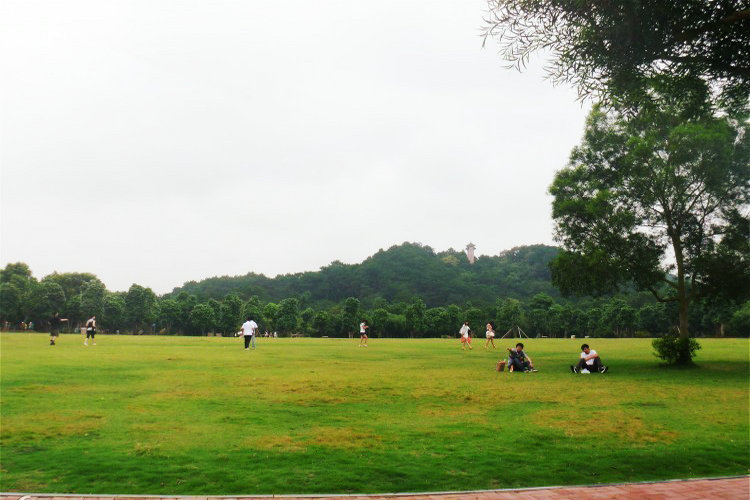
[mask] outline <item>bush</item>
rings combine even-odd
[[[664,360],[670,365],[684,365],[691,364],[696,351],[701,348],[700,344],[693,338],[684,338],[673,334],[669,334],[660,338],[656,338],[651,342],[656,351],[655,355]]]

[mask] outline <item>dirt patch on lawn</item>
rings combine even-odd
[[[562,429],[566,436],[575,438],[602,437],[613,438],[636,445],[640,443],[671,443],[679,436],[676,432],[660,430],[651,425],[645,424],[640,414],[635,410],[608,409],[589,411],[583,411],[575,409],[566,408],[562,409],[547,409],[539,411],[534,414],[533,421],[537,426],[547,428]]]
[[[245,445],[253,448],[289,452],[302,452],[313,446],[341,449],[372,448],[379,447],[382,441],[382,437],[376,434],[347,427],[322,427],[318,426],[299,434],[291,435],[260,436],[256,438],[251,438],[245,441]]]

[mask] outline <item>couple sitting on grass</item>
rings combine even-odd
[[[576,366],[571,365],[570,368],[573,373],[581,373],[585,374],[592,373],[607,373],[608,367],[602,364],[601,360],[595,350],[591,350],[588,344],[581,345],[581,352],[579,361]],[[537,372],[530,357],[525,353],[523,343],[517,343],[515,348],[507,348],[509,353],[507,363],[510,372],[514,372],[518,371],[526,373],[531,372]],[[498,362],[498,369],[502,371],[505,365],[505,361]]]

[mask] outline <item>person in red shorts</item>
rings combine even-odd
[[[466,350],[467,345],[470,351],[472,349],[471,342],[471,330],[469,326],[469,322],[466,320],[459,331],[460,336],[461,334],[461,339],[460,341],[462,346],[462,350]]]

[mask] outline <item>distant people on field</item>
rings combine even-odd
[[[597,352],[590,348],[588,344],[583,344],[581,347],[581,351],[580,358],[577,365],[571,365],[570,368],[573,373],[605,373],[608,371],[608,367],[603,364]]]
[[[20,324],[21,330],[25,332],[26,330],[27,332],[27,326],[26,322],[22,321]]]
[[[509,355],[508,362],[509,372],[521,371],[522,372],[534,372],[539,371],[534,368],[532,359],[525,353],[523,343],[517,343],[515,348],[507,348]]]
[[[278,334],[275,330],[273,333],[273,338],[278,338]]]
[[[471,342],[471,330],[469,326],[469,322],[465,321],[461,328],[460,327],[459,333],[461,337],[460,341],[462,346],[462,350],[466,350],[467,345],[470,351],[472,349]]]
[[[241,328],[241,332],[244,338],[245,351],[249,349],[252,343],[252,349],[256,349],[255,342],[255,334],[258,328],[258,326],[256,322],[252,320],[250,316],[248,316],[243,324]]]
[[[368,347],[367,342],[368,341],[367,330],[369,327],[366,320],[362,320],[359,326],[360,328],[360,342],[358,346],[359,347]]]
[[[497,349],[494,343],[495,331],[493,322],[489,322],[486,326],[486,338],[485,349],[488,349],[490,342],[493,348],[493,349]]]
[[[28,328],[29,330],[33,330],[34,329],[34,325],[33,321],[30,321],[28,324]]]
[[[84,341],[84,345],[88,347],[88,339],[91,338],[93,345],[96,345],[95,339],[96,329],[96,316],[94,315],[87,320],[85,327],[86,332],[86,336]]]
[[[50,327],[50,345],[56,345],[55,342],[59,335],[61,322],[68,322],[68,318],[60,318],[59,312],[55,312],[53,316],[49,319]]]

